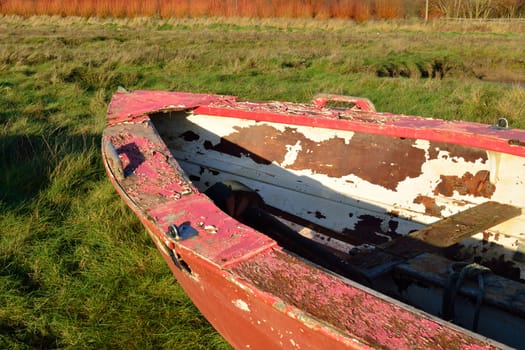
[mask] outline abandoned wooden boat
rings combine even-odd
[[[260,103],[244,102],[230,96],[151,91],[116,92],[109,107],[103,139],[103,155],[106,171],[118,192],[143,223],[177,279],[204,316],[235,348],[264,349],[276,348],[307,349],[365,348],[428,349],[525,347],[525,139],[525,130],[463,122],[454,122],[377,112],[367,99],[320,94],[309,104],[271,102]]]

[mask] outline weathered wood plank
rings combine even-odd
[[[521,214],[521,209],[512,205],[504,204],[493,201],[489,201],[476,206],[446,218],[408,235],[411,237],[420,240],[437,247],[448,247],[470,237],[475,234],[483,231]]]
[[[489,201],[439,221],[424,228],[377,247],[370,252],[361,252],[347,259],[348,264],[353,266],[369,279],[372,280],[389,271],[398,264],[413,258],[423,253],[430,253],[441,254],[442,250],[475,234],[483,231],[521,214],[522,210],[517,207],[492,201]]]

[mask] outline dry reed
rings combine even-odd
[[[330,18],[351,19],[361,22],[371,19],[396,19],[416,16],[425,17],[425,0],[0,0],[0,14],[13,15],[18,15],[26,17],[33,15],[46,15],[119,18],[126,17],[141,17],[145,16],[166,18],[225,17],[268,18],[273,17],[326,19]],[[525,3],[521,0],[493,0],[486,3],[485,14],[495,17],[517,17],[525,15]],[[472,10],[463,2],[463,12],[454,15],[449,8],[456,0],[429,0],[428,14],[430,18],[445,16],[472,16]]]
[[[0,0],[0,13],[10,15],[18,15],[27,17],[33,15],[46,15],[95,17],[109,17],[120,18],[124,17],[157,16],[164,18],[205,17],[237,17],[260,18],[280,17],[295,18],[316,18],[320,19],[335,18],[354,19],[358,21],[363,21],[373,18],[375,9],[377,18],[401,18],[405,16],[403,4],[405,0],[395,0],[391,1],[381,0],[372,1],[368,0],[226,0],[152,0],[148,1],[138,0]]]

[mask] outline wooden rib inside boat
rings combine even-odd
[[[366,111],[367,102],[359,110],[277,102],[257,103],[220,100],[197,108],[178,109],[170,108],[148,114],[152,127],[160,136],[192,186],[209,197],[219,209],[239,222],[268,236],[292,256],[313,265],[343,281],[351,281],[412,307],[495,341],[496,346],[525,347],[525,197],[525,159],[522,147],[507,141],[484,148],[490,138],[495,139],[500,128],[485,126],[487,135],[477,136],[475,132],[467,133],[470,123],[458,124]],[[278,294],[280,287],[257,277],[241,264],[231,269],[269,294]],[[311,307],[305,311],[321,320],[323,315]]]

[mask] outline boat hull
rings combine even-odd
[[[412,349],[417,348],[498,348],[504,345],[419,310],[373,289],[374,284],[369,284],[370,273],[361,274],[350,266],[340,273],[282,248],[280,241],[256,230],[229,216],[202,192],[213,182],[233,177],[232,168],[242,168],[235,178],[260,191],[269,207],[283,206],[274,197],[280,194],[293,201],[288,207],[295,217],[304,212],[312,214],[312,224],[334,223],[330,230],[343,232],[349,220],[354,226],[361,222],[338,210],[344,203],[365,210],[361,216],[371,212],[380,213],[382,232],[364,224],[367,233],[381,237],[395,228],[395,234],[386,238],[388,242],[406,236],[441,217],[496,199],[520,208],[525,206],[525,198],[499,189],[524,180],[522,171],[506,174],[497,167],[503,163],[523,167],[525,151],[518,143],[525,139],[523,131],[491,129],[478,124],[461,123],[453,124],[416,117],[393,116],[374,112],[369,102],[357,103],[359,109],[351,120],[333,116],[340,112],[317,105],[288,108],[272,105],[238,103],[230,96],[140,91],[115,94],[108,112],[108,125],[103,136],[103,157],[108,176],[123,199],[141,220],[178,281],[201,312],[235,348],[265,349],[374,348]],[[283,136],[303,136],[301,145],[334,150],[332,158],[355,163],[367,161],[358,151],[353,158],[341,158],[337,146],[344,147],[356,141],[365,150],[376,147],[378,153],[368,157],[375,165],[371,168],[354,167],[346,174],[336,173],[348,164],[320,163],[305,155],[302,163],[298,162],[299,144],[289,141],[283,149],[296,155],[275,157],[276,145],[269,144]],[[440,157],[451,157],[455,173],[449,171],[449,178],[463,183],[466,193],[446,200],[447,184],[440,186],[440,177],[430,180],[424,176],[429,159],[439,168]],[[402,163],[422,156],[421,173],[409,173]],[[402,210],[396,197],[404,182],[407,189],[414,188]],[[214,136],[204,137],[204,127],[216,118],[224,131],[214,130]],[[178,129],[166,136],[161,135],[170,127],[162,123],[171,118],[178,123]],[[298,198],[282,183],[301,181]],[[249,148],[252,152],[236,154],[239,150],[225,147],[226,141]],[[372,174],[387,158],[392,160],[383,170],[392,175]],[[349,203],[341,195],[349,186],[356,193]],[[506,226],[521,227],[522,214],[518,209],[516,220]],[[465,184],[481,172],[485,172],[474,187]],[[510,345],[517,346],[525,341],[518,336],[511,336]],[[413,265],[395,263],[397,272],[406,271]],[[334,186],[312,192],[313,184],[330,184]],[[215,163],[210,163],[205,151],[217,152]],[[436,190],[443,192],[439,203],[429,196]],[[375,202],[361,202],[374,191]],[[404,150],[397,159],[389,149]],[[322,130],[336,131],[323,139]],[[420,192],[425,182],[428,199]],[[344,241],[342,250],[355,245]],[[499,182],[496,189],[489,187],[497,178]],[[307,203],[316,203],[317,207],[307,207]],[[453,148],[444,144],[455,141]],[[464,177],[468,170],[472,178]]]

